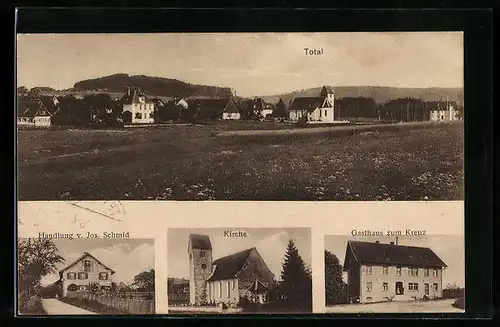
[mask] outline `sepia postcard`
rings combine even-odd
[[[326,33],[169,33],[121,34],[17,34],[17,92],[18,200],[227,200],[382,201],[464,200],[463,145],[464,141],[463,32],[330,32]]]

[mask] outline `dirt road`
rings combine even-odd
[[[464,312],[464,310],[458,309],[452,306],[456,299],[447,299],[445,300],[441,300],[422,302],[391,302],[367,304],[339,305],[328,307],[326,307],[326,313],[439,313],[458,312],[456,313]]]
[[[57,299],[42,299],[42,303],[44,308],[49,315],[95,315],[96,313],[62,302]]]

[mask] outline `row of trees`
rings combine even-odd
[[[433,110],[445,110],[448,104],[453,105],[463,117],[463,106],[455,102],[437,101],[425,101],[414,98],[400,98],[388,101],[384,104],[377,104],[373,98],[359,97],[347,97],[335,99],[335,117],[340,119],[343,118],[360,118],[377,119],[397,121],[426,121],[430,119],[430,112]],[[288,117],[288,111],[284,103],[280,100],[273,115],[279,117]]]

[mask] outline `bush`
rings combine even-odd
[[[21,292],[19,299],[19,314],[24,315],[45,315],[46,313],[43,307],[40,295],[29,295],[26,293]]]
[[[452,304],[453,307],[461,309],[465,309],[465,299],[466,298],[462,297],[458,299]]]

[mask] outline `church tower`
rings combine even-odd
[[[208,298],[206,283],[212,272],[212,248],[209,236],[197,234],[190,234],[189,237],[188,251],[189,255],[189,266],[190,274],[189,281],[190,303],[192,305],[204,303]]]

